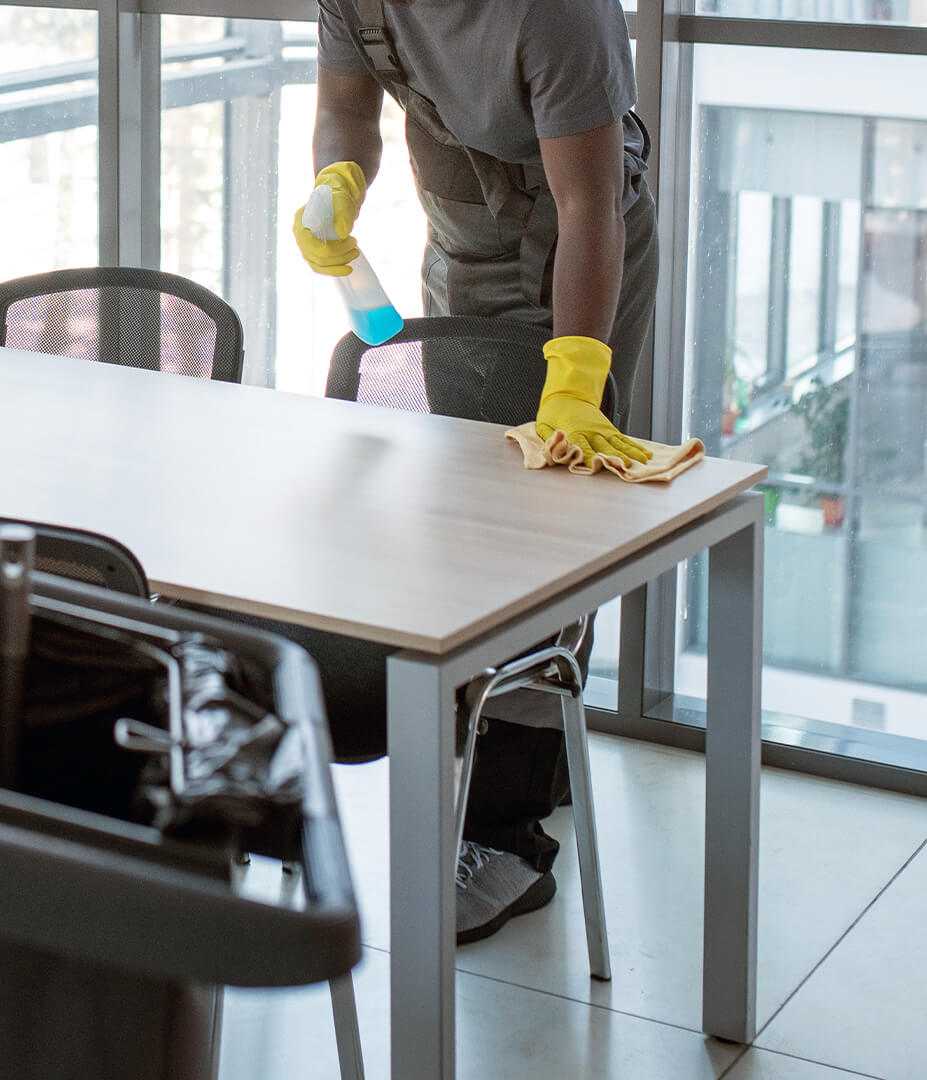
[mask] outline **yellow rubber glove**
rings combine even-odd
[[[360,167],[355,162],[337,162],[320,171],[316,178],[315,187],[325,184],[331,188],[334,231],[338,239],[324,240],[317,237],[302,224],[303,206],[298,209],[294,218],[293,233],[302,256],[315,272],[329,276],[345,276],[351,273],[350,263],[360,255],[357,243],[351,233],[366,193],[366,179]]]
[[[611,360],[611,348],[596,339],[576,336],[569,336],[552,339],[543,347],[547,363],[547,375],[536,420],[536,432],[545,441],[557,430],[563,431],[569,442],[581,448],[585,465],[590,466],[595,453],[620,456],[627,465],[632,459],[645,464],[652,456],[651,452],[635,440],[621,433],[599,410]]]

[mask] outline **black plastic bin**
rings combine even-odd
[[[268,838],[268,852],[302,858],[307,900],[301,909],[246,899],[234,890],[230,865],[234,844],[173,837],[117,815],[56,800],[51,790],[30,793],[28,769],[20,792],[0,788],[0,1075],[21,1080],[206,1080],[217,1072],[222,986],[292,986],[324,981],[349,972],[360,957],[358,916],[331,784],[329,740],[317,671],[305,651],[282,638],[36,573],[30,598],[33,617],[62,611],[117,623],[123,630],[148,627],[206,634],[267,673],[277,715],[300,728],[305,774],[301,820],[295,838]],[[262,850],[249,835],[246,850]]]

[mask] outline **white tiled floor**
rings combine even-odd
[[[458,1076],[483,1080],[560,1080],[570,1076],[624,1080],[832,1080],[857,1075],[899,1080],[927,1079],[927,848],[927,802],[768,769],[763,774],[758,1002],[761,1031],[754,1050],[718,1043],[699,1034],[703,865],[703,760],[699,755],[596,735],[593,741],[593,766],[614,976],[611,985],[593,984],[587,976],[580,893],[569,811],[558,811],[549,828],[564,844],[556,869],[560,893],[548,909],[509,924],[498,936],[458,952]],[[337,771],[340,800],[364,916],[365,959],[356,976],[368,1077],[388,1076],[388,847],[386,831],[387,769],[383,763]],[[314,988],[292,992],[232,991],[227,994],[221,1080],[338,1078],[327,991]],[[256,864],[249,873],[254,888],[280,888],[276,867]]]

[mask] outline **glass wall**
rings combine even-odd
[[[696,10],[701,13],[740,17],[847,22],[891,23],[923,26],[927,24],[927,0],[696,0]]]
[[[669,267],[661,285],[687,283],[685,303],[672,296],[674,356],[658,356],[655,415],[685,428],[704,437],[712,453],[768,463],[764,705],[768,713],[923,737],[927,734],[927,476],[927,96],[918,91],[927,84],[927,0],[687,0],[679,45],[672,40],[677,22],[637,17],[633,1],[623,5],[650,35],[659,24],[668,39],[636,41],[644,98],[638,107],[657,137],[682,120],[692,144],[677,152],[662,142],[663,195],[661,228],[670,239],[688,212],[688,267]],[[160,225],[160,265],[201,282],[226,297],[241,315],[246,335],[246,382],[302,393],[321,393],[331,348],[348,326],[332,283],[311,274],[290,237],[293,215],[312,189],[311,139],[316,101],[316,28],[302,0],[277,0],[274,11],[295,21],[236,19],[229,0],[197,0],[195,15],[162,16],[161,194],[117,183],[132,163],[100,157],[98,133],[98,14],[34,0],[31,6],[0,0],[0,277],[99,262],[98,176],[118,205],[106,206],[105,257],[114,258],[113,217],[124,227],[127,251],[148,251]],[[362,245],[407,317],[421,313],[418,269],[426,227],[413,190],[399,111],[388,102],[383,116],[384,163],[356,230]],[[704,694],[705,566],[696,560],[678,576],[675,605],[652,600],[646,628],[661,694],[673,707],[699,706]],[[603,709],[617,706],[618,604],[600,612],[587,699]],[[103,20],[104,75],[137,74],[157,52],[125,4],[118,25],[139,33],[139,49],[119,49],[115,19]],[[814,37],[835,51],[775,48],[792,34],[781,20],[824,22]],[[126,148],[118,138],[116,109],[107,109],[104,146]],[[122,120],[137,120],[130,76],[119,102]],[[646,78],[662,60],[665,83]]]
[[[93,12],[20,6],[0,6],[0,237],[0,280],[68,266],[98,263],[97,187],[97,15]]]
[[[705,439],[711,453],[768,464],[767,500],[764,709],[927,738],[927,472],[927,96],[910,95],[910,86],[927,84],[927,58],[698,45],[695,55],[686,399],[688,428]],[[697,560],[681,578],[676,692],[704,696],[705,566]]]
[[[163,268],[193,278],[223,295],[240,314],[246,333],[245,381],[313,395],[323,391],[331,348],[348,327],[332,282],[312,274],[302,261],[291,235],[294,212],[309,196],[313,178],[311,143],[316,101],[315,24],[168,16],[162,18],[163,83],[161,236]],[[382,170],[370,190],[356,232],[361,246],[390,288],[395,303],[407,318],[422,314],[418,269],[424,245],[425,228],[406,155],[401,111],[387,98],[383,118],[384,156]]]

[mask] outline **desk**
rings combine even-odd
[[[711,458],[666,487],[624,485],[610,477],[577,478],[560,469],[527,472],[498,427],[0,349],[0,513],[100,531],[120,539],[137,553],[159,592],[395,645],[388,667],[390,765],[392,1074],[396,1080],[450,1080],[454,1075],[454,880],[453,775],[455,690],[487,667],[521,651],[608,600],[638,587],[701,549],[710,548],[706,840],[703,1027],[710,1034],[747,1043],[755,1034],[755,996],[763,500],[743,493],[765,476],[765,467]]]

